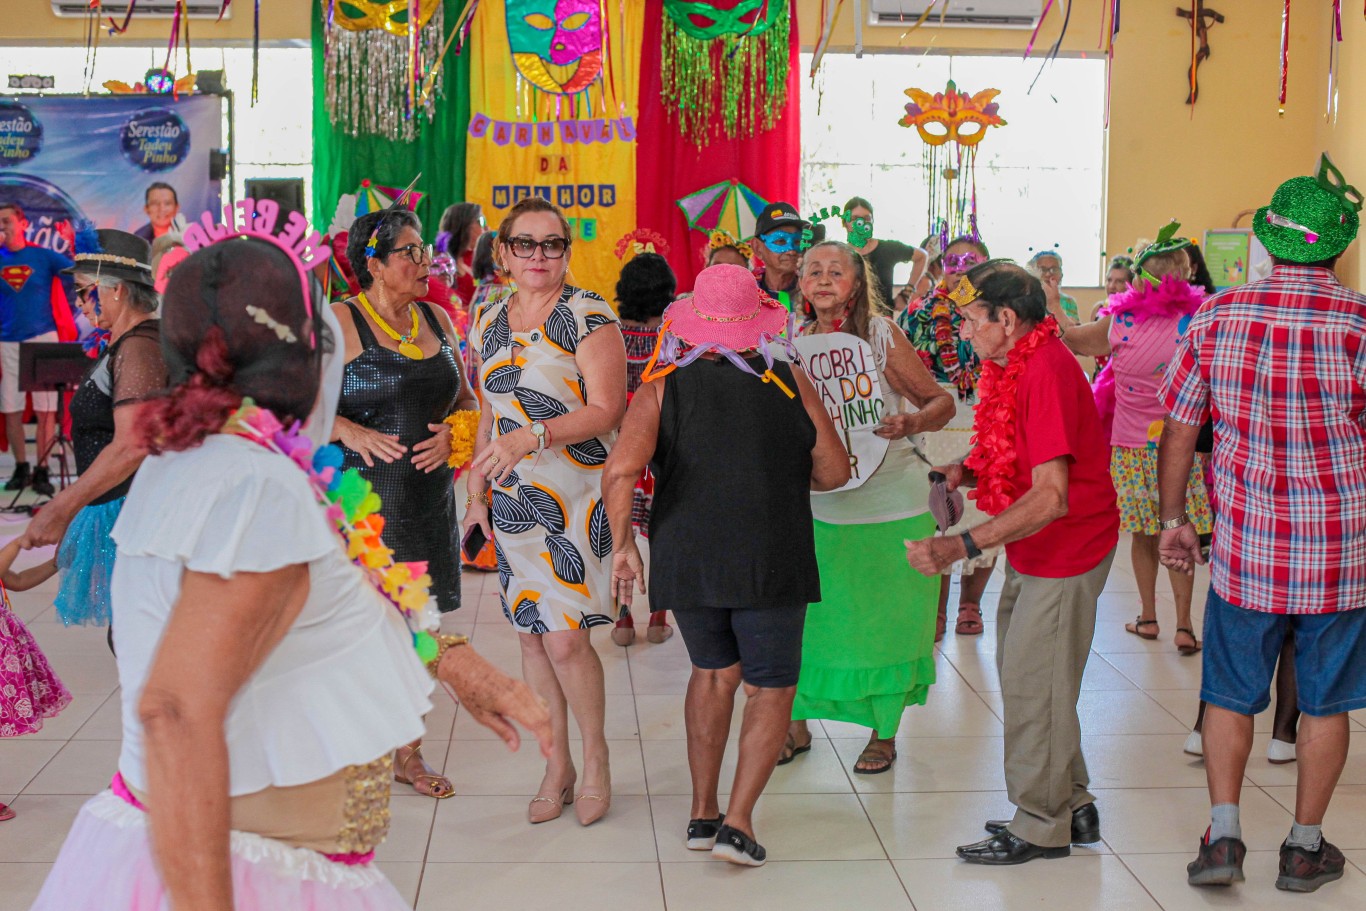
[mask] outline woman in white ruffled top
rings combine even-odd
[[[289,256],[263,241],[236,239],[201,249],[177,268],[164,299],[162,344],[174,388],[149,406],[142,427],[154,455],[146,460],[113,534],[118,546],[112,591],[125,737],[113,785],[84,805],[34,908],[40,911],[276,911],[394,911],[408,906],[370,860],[386,833],[393,750],[421,736],[433,686],[403,618],[350,560],[306,473],[292,458],[224,427],[246,396],[287,426],[313,412],[305,431],[314,440],[327,440],[340,381],[339,357],[323,368],[324,352],[335,352],[336,331],[316,333],[313,314],[328,322],[327,307],[311,308]],[[526,686],[505,676],[452,636],[430,664],[472,715],[518,747],[510,718],[530,728],[549,752],[548,714]]]

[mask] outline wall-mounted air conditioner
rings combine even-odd
[[[178,0],[137,0],[134,18],[169,18],[173,17]],[[50,0],[51,9],[57,17],[84,17],[89,14],[89,0]],[[185,0],[186,13],[193,18],[218,18],[222,5],[221,0]],[[128,0],[103,0],[102,15],[121,24],[127,11]],[[233,13],[233,6],[229,6],[224,18],[229,20]]]
[[[916,23],[928,7],[933,7],[922,27],[1010,28],[1015,29],[1033,29],[1037,24],[1042,13],[1043,0],[868,0],[868,23],[873,26],[907,27]],[[943,9],[947,2],[947,13]]]

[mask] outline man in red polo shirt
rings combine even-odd
[[[1212,496],[1215,508],[1209,596],[1205,612],[1201,698],[1209,704],[1202,731],[1212,822],[1187,870],[1190,885],[1225,885],[1245,879],[1238,803],[1253,736],[1253,715],[1265,711],[1279,652],[1287,638],[1293,638],[1300,723],[1297,740],[1298,776],[1294,824],[1280,851],[1278,889],[1307,893],[1344,875],[1344,855],[1322,837],[1321,824],[1348,755],[1349,713],[1366,705],[1366,504],[1366,297],[1339,284],[1332,267],[1358,233],[1362,197],[1323,156],[1318,176],[1289,179],[1256,214],[1253,229],[1276,263],[1270,277],[1214,295],[1197,311],[1173,359],[1162,392],[1169,414],[1158,454],[1162,564],[1186,573],[1203,560],[1187,511],[1183,470],[1189,473],[1200,425],[1213,417]]]
[[[928,539],[906,545],[911,566],[930,576],[986,547],[1006,546],[1006,579],[997,610],[997,663],[1004,705],[1006,782],[1010,799],[1017,809],[1013,819],[986,822],[989,839],[957,848],[958,857],[975,864],[1010,865],[1042,857],[1068,856],[1071,844],[1099,841],[1100,824],[1082,751],[1077,702],[1095,627],[1097,601],[1108,576],[1118,538],[1119,518],[1109,470],[1110,453],[1084,372],[1060,339],[1039,280],[1011,261],[993,260],[974,267],[950,295],[964,316],[959,331],[983,361],[974,450],[962,465],[939,467],[951,487],[974,485],[977,504],[994,518],[958,537]]]

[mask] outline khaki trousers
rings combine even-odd
[[[1082,749],[1077,703],[1095,628],[1098,595],[1102,592],[1114,557],[1113,549],[1095,568],[1081,575],[1065,578],[1045,578],[1021,574],[1007,563],[1005,584],[999,602],[997,617],[997,666],[1003,694],[1005,773],[1009,798],[1018,810],[1007,828],[1017,837],[1043,847],[1059,847],[1070,844],[1071,811],[1094,801]]]

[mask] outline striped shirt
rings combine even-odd
[[[1341,285],[1329,269],[1278,265],[1268,278],[1216,294],[1196,312],[1160,391],[1172,419],[1193,426],[1214,419],[1212,490],[1216,514],[1211,561],[1212,585],[1230,603],[1257,611],[1292,614],[1332,613],[1366,606],[1366,314],[1366,297]]]

